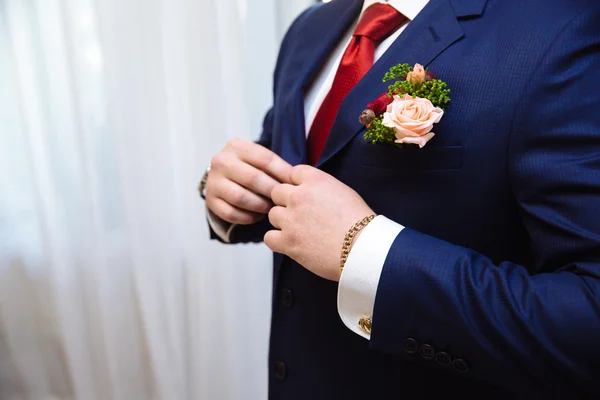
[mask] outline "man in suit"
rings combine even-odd
[[[435,399],[454,395],[466,398],[599,398],[600,392],[600,85],[600,3],[590,0],[543,2],[539,0],[338,0],[313,6],[297,18],[283,40],[274,75],[274,104],[266,116],[259,145],[234,139],[212,161],[212,169],[203,181],[213,238],[231,243],[264,241],[274,252],[274,280],[269,393],[271,399]],[[381,79],[394,64],[423,64],[451,87],[451,103],[426,147],[373,145],[363,141],[364,127],[357,119],[368,103],[388,89]],[[370,215],[378,215],[352,238],[348,259],[340,270],[341,245],[352,225]]]

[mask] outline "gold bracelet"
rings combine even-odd
[[[340,273],[342,273],[344,267],[348,257],[353,240],[357,233],[361,231],[365,227],[375,218],[375,215],[369,215],[356,223],[352,226],[346,234],[343,242],[341,254],[340,267]]]

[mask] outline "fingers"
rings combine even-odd
[[[210,194],[225,201],[231,205],[242,210],[262,214],[268,213],[272,206],[272,203],[267,199],[254,193],[231,180],[221,179],[209,187],[207,186],[207,191],[210,187],[211,192]]]
[[[277,230],[271,230],[266,233],[263,239],[265,243],[269,248],[272,251],[276,253],[285,254],[286,250],[284,243],[283,236],[282,232]]]
[[[293,167],[276,154],[268,149],[255,143],[244,141],[240,139],[234,139],[227,144],[239,155],[241,160],[266,173],[282,183],[289,183]]]
[[[290,205],[291,198],[292,194],[295,189],[295,187],[291,185],[287,184],[281,184],[274,187],[270,195],[273,202],[277,205],[282,206],[286,206]]]
[[[270,200],[273,189],[282,183],[290,182],[293,167],[271,151],[260,145],[238,139],[234,139],[228,143],[224,150],[215,156],[211,162],[211,169],[206,186],[206,197],[207,205],[214,214],[228,222],[240,224],[250,224],[257,221],[274,206]]]
[[[290,175],[290,180],[293,185],[299,185],[312,177],[316,174],[323,173],[318,169],[308,165],[298,165],[293,167]]]
[[[284,161],[274,153],[267,149],[254,143],[242,141],[241,139],[234,139],[228,143],[224,150],[211,159],[211,172],[213,176],[218,173],[256,193],[269,198],[273,187],[280,183],[285,183],[290,181],[290,176],[292,169],[291,165]]]
[[[287,219],[286,214],[286,209],[283,207],[275,206],[270,210],[268,214],[269,222],[276,228],[280,230],[283,229],[286,224]]]
[[[265,216],[263,215],[243,210],[233,206],[222,199],[213,196],[209,199],[207,196],[207,207],[217,216],[227,222],[234,224],[246,225],[253,224],[257,222]]]
[[[236,161],[225,173],[228,178],[248,189],[267,198],[270,198],[272,189],[281,183],[279,182],[264,172],[242,161]]]

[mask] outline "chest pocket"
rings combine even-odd
[[[384,145],[380,144],[374,145],[365,143],[361,147],[361,161],[364,166],[390,170],[429,170],[433,171],[438,170],[453,170],[462,168],[463,146],[439,146],[427,145],[422,148],[410,145],[402,148],[398,148],[392,145]]]

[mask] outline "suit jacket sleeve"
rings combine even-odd
[[[507,163],[513,194],[520,207],[524,227],[529,237],[532,263],[526,266],[507,261],[495,262],[476,252],[406,228],[396,238],[387,257],[379,283],[374,310],[370,347],[500,386],[523,391],[532,380],[559,391],[574,387],[600,395],[600,233],[600,23],[600,13],[597,7],[574,19],[558,37],[532,75],[526,91],[520,94],[518,111],[515,116]],[[436,361],[427,347],[423,350],[424,343],[445,354]],[[544,272],[532,275],[527,270],[534,270]],[[448,364],[447,353],[456,365]]]

